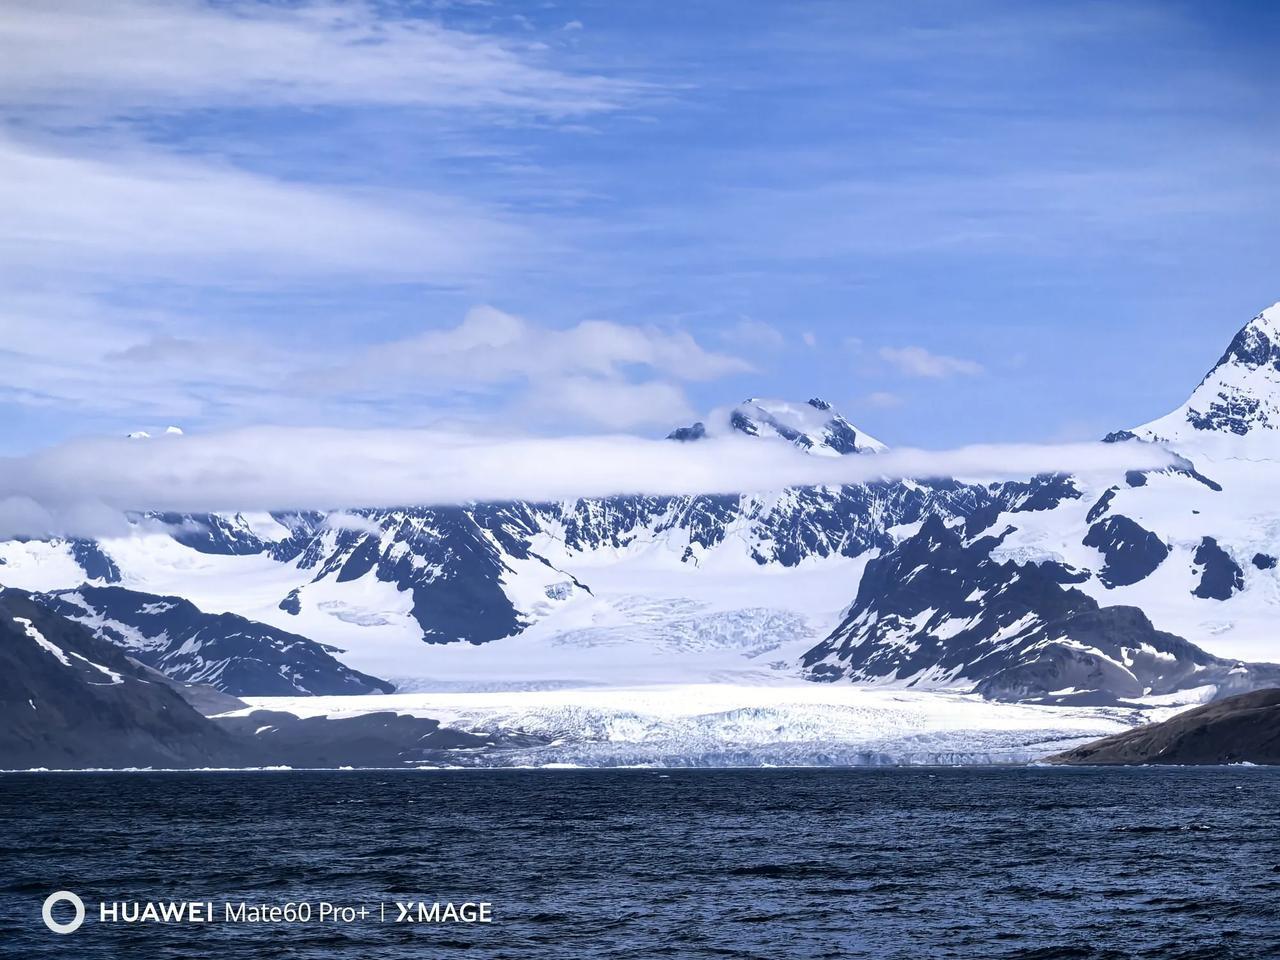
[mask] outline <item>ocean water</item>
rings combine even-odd
[[[711,770],[72,774],[0,776],[0,954],[6,957],[143,958],[683,958],[1259,958],[1280,957],[1280,769],[1038,769]],[[229,904],[310,905],[308,922],[103,923],[100,902],[210,900],[216,916]],[[397,904],[490,902],[492,923],[398,922]],[[40,919],[43,899],[59,888],[76,892],[87,903],[87,921],[74,934],[54,935]],[[315,913],[322,902],[367,910],[351,922],[319,921]]]

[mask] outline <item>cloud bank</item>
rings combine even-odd
[[[705,348],[684,330],[587,319],[565,328],[534,322],[485,305],[473,307],[456,326],[438,325],[380,343],[336,347],[263,331],[207,328],[189,319],[151,312],[121,311],[105,317],[90,303],[71,297],[19,297],[0,307],[0,402],[76,410],[77,414],[127,419],[121,432],[143,427],[158,428],[175,421],[196,428],[241,423],[368,423],[374,408],[397,426],[420,426],[428,417],[465,416],[480,407],[515,431],[533,421],[553,424],[559,434],[599,427],[616,431],[657,424],[667,429],[695,415],[683,387],[753,370],[744,359]]]
[[[126,512],[164,511],[186,513],[460,504],[475,501],[545,501],[625,494],[667,495],[764,492],[793,486],[846,484],[896,478],[961,477],[987,481],[1049,472],[1100,473],[1168,467],[1177,459],[1164,448],[1145,444],[979,445],[944,451],[901,449],[878,455],[826,458],[807,455],[785,442],[733,437],[713,437],[694,443],[607,436],[497,438],[414,430],[287,429],[264,427],[215,434],[145,440],[90,440],[64,444],[32,455],[0,461],[0,537],[103,536],[127,532]]]

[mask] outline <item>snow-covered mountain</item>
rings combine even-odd
[[[233,695],[362,694],[392,691],[393,685],[345,667],[332,655],[341,651],[231,613],[206,614],[181,597],[164,597],[114,586],[85,585],[77,589],[36,596],[37,601],[53,612],[92,628],[97,636],[111,641],[138,661],[174,679],[189,683],[208,684]]]
[[[141,765],[168,766],[205,766],[235,763],[239,757],[229,737],[191,708],[180,695],[104,639],[93,637],[88,629],[53,613],[20,590],[0,589],[0,769],[20,769],[33,766],[62,768]]]
[[[709,430],[706,423],[700,421],[677,429],[667,436],[669,440],[688,441],[697,440],[726,428],[748,436],[781,438],[808,452],[820,455],[837,456],[853,453],[878,453],[887,449],[883,443],[860,431],[834,409],[830,403],[820,398],[812,398],[803,404],[749,398],[731,409],[723,416],[724,423]]]
[[[1228,690],[1247,689],[1280,679],[1280,668],[1245,664],[1212,656],[1180,637],[1155,629],[1141,609],[1104,605],[1072,586],[1089,575],[1053,561],[1021,564],[991,556],[1005,534],[973,533],[962,525],[950,529],[939,517],[930,517],[918,533],[867,565],[853,606],[833,633],[801,658],[812,680],[894,682],[911,686],[973,690],[994,699],[1083,704],[1133,700],[1207,686]]]
[[[325,514],[161,516],[172,531],[101,541],[0,544],[0,579],[72,602],[86,599],[83,583],[121,588],[112,605],[131,607],[124,618],[93,609],[77,614],[88,622],[115,620],[135,634],[134,649],[147,646],[136,637],[164,634],[165,663],[224,685],[240,673],[224,657],[189,649],[191,610],[147,615],[144,627],[137,611],[181,597],[205,614],[233,613],[258,625],[237,624],[236,656],[250,656],[243,637],[282,631],[340,649],[336,657],[356,670],[414,685],[444,682],[553,684],[627,674],[674,680],[733,674],[795,674],[794,652],[818,640],[834,618],[869,551],[892,546],[899,531],[934,513],[954,518],[995,503],[1002,494],[985,486],[944,480],[926,483],[881,483],[724,496],[657,497],[631,496],[549,503],[514,503],[386,510],[353,509]],[[674,433],[673,442],[731,429],[770,443],[788,442],[818,456],[858,455],[884,449],[819,399],[799,405],[750,399],[712,423]],[[279,664],[270,658],[247,673],[256,682],[279,682]],[[296,687],[315,692],[315,676]]]
[[[722,681],[775,683],[814,678],[981,690],[997,697],[1150,696],[1161,690],[1249,682],[1234,663],[1280,659],[1274,628],[1280,609],[1280,507],[1273,500],[1280,483],[1280,341],[1276,306],[1247,325],[1186,404],[1168,417],[1108,437],[1117,443],[1167,442],[1183,459],[1169,470],[992,482],[979,478],[874,483],[715,496],[593,498],[553,503],[517,503],[300,513],[164,516],[169,534],[140,526],[134,535],[98,541],[0,542],[0,583],[57,596],[63,609],[135,651],[152,650],[161,667],[227,684],[230,677],[287,682],[298,693],[390,679],[402,690],[480,689]],[[671,434],[671,442],[693,442],[723,430],[798,447],[815,456],[868,455],[885,449],[819,399],[796,404],[753,399]],[[225,643],[208,631],[210,623],[234,624],[239,640]],[[90,595],[107,586],[118,588],[110,612]]]
[[[851,609],[832,634],[802,657],[811,677],[931,687],[960,686],[998,697],[1076,699],[1154,696],[1205,685],[1223,693],[1278,680],[1277,668],[1241,662],[1280,660],[1280,585],[1276,557],[1280,552],[1280,376],[1280,304],[1247,323],[1186,403],[1164,418],[1107,436],[1109,442],[1163,442],[1183,458],[1176,467],[1158,471],[1131,471],[1108,482],[1063,478],[1072,491],[1039,511],[986,507],[959,523],[932,522],[868,566]]]

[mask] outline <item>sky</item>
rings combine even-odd
[[[1273,66],[1280,8],[1268,3],[775,2],[394,2],[341,4],[174,0],[7,0],[0,14],[0,450],[18,456],[64,441],[179,425],[191,434],[248,428],[423,429],[549,437],[622,433],[650,439],[748,396],[825,399],[890,446],[1073,442],[1153,419],[1181,403],[1243,323],[1280,297],[1275,226],[1280,209],[1280,78]]]

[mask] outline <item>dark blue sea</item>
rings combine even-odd
[[[0,775],[0,956],[23,958],[546,958],[1117,958],[1280,958],[1280,769],[1036,769],[701,771],[286,772]],[[149,901],[294,907],[294,922],[103,923],[99,904]],[[87,920],[74,934],[54,935],[40,919],[44,897],[65,888],[85,901]],[[431,922],[432,904],[491,903],[491,923]],[[355,921],[317,920],[320,903],[366,909]],[[398,922],[397,904],[423,904],[424,922]],[[62,903],[53,918],[69,920],[72,908]]]

